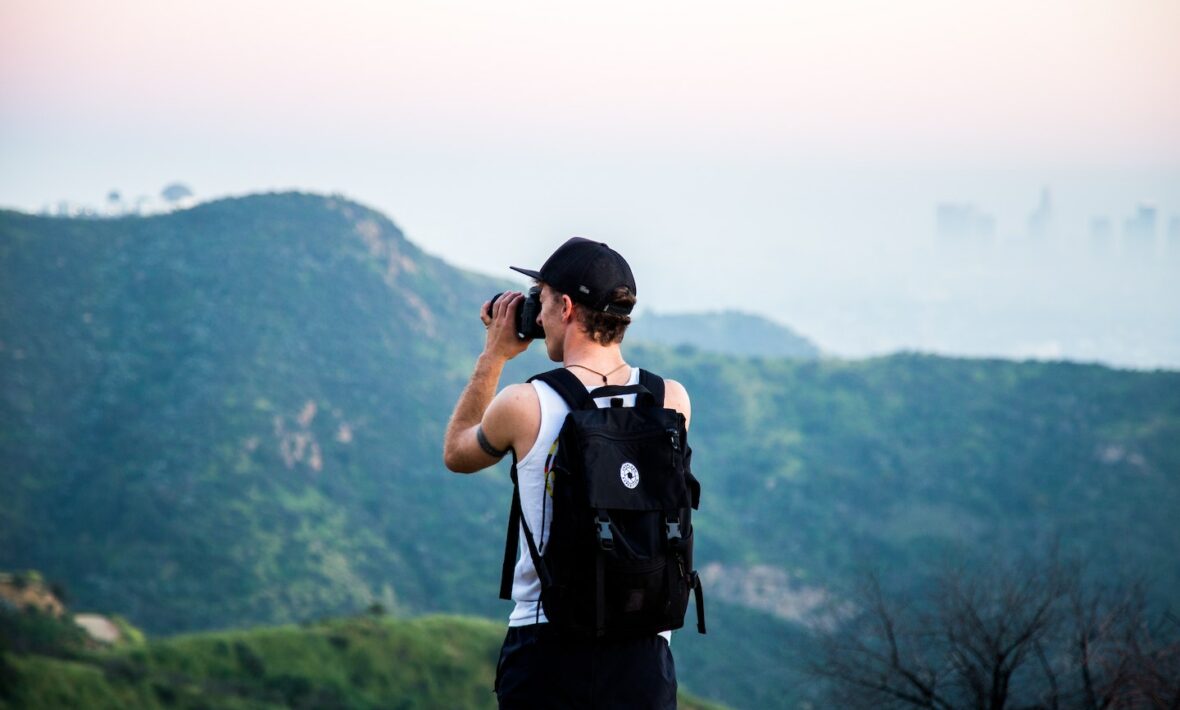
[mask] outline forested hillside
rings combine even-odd
[[[476,544],[499,488],[491,478],[468,481],[461,493],[470,503],[456,508],[438,462],[442,426],[480,332],[454,327],[498,287],[492,280],[456,271],[412,246],[389,220],[347,202],[291,193],[225,201],[164,217],[114,220],[52,220],[5,214],[0,233],[3,421],[0,568],[40,567],[98,608],[120,610],[154,632],[301,620],[315,614],[352,611],[378,599],[393,609],[481,608],[473,586],[481,572],[469,564],[438,566],[436,560],[458,548],[482,555]]]
[[[457,270],[413,245],[386,217],[342,198],[288,193],[225,200],[151,218],[53,219],[0,211],[0,569],[38,568],[69,591],[78,607],[121,613],[152,634],[299,622],[380,604],[398,615],[463,611],[502,620],[508,608],[495,598],[510,487],[504,467],[467,478],[448,474],[441,465],[441,434],[484,335],[474,314],[488,296],[514,283]],[[694,468],[705,489],[698,524],[698,565],[706,578],[711,634],[677,633],[673,644],[687,689],[741,707],[790,707],[799,689],[792,667],[824,610],[861,569],[876,566],[894,589],[917,584],[942,561],[1057,545],[1085,555],[1105,576],[1151,573],[1156,597],[1175,605],[1180,587],[1180,534],[1168,515],[1180,507],[1180,373],[1119,371],[1091,365],[950,359],[908,354],[863,361],[745,358],[633,340],[624,343],[628,360],[685,383],[693,397]],[[514,380],[548,366],[535,346],[505,376]]]

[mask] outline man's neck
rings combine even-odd
[[[629,368],[619,367],[625,362],[619,343],[603,346],[591,341],[576,343],[564,352],[563,365],[571,370],[584,383],[594,385],[602,385],[601,377],[610,372],[610,382],[617,384],[617,380],[630,378]]]

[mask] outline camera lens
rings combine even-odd
[[[503,292],[499,292],[492,297],[484,313],[490,318],[492,317],[493,309],[495,303],[503,294]]]

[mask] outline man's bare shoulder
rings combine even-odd
[[[665,399],[666,403],[675,401],[688,403],[690,400],[687,390],[680,382],[670,379],[664,380],[665,388]]]
[[[535,389],[530,383],[520,383],[510,385],[502,389],[494,398],[485,417],[489,415],[497,417],[511,417],[529,413],[537,410],[539,399]]]
[[[540,414],[539,398],[534,388],[528,383],[508,385],[498,393],[490,404],[483,417],[483,424],[486,434],[493,436],[500,442],[507,441],[518,443],[521,437],[534,432],[538,425]]]
[[[509,447],[519,452],[527,452],[535,440],[537,430],[540,424],[540,400],[533,386],[527,383],[508,385],[497,394],[485,412],[482,422],[485,435],[497,446]]]
[[[664,401],[666,407],[673,409],[683,414],[688,421],[691,417],[691,404],[688,392],[684,386],[676,380],[667,379],[664,381],[665,389],[665,396]]]

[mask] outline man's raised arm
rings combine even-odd
[[[485,349],[478,358],[471,378],[459,398],[447,427],[444,442],[444,463],[449,470],[461,473],[471,473],[495,464],[516,442],[514,419],[525,395],[518,385],[508,388],[497,398],[496,391],[505,363],[527,349],[529,342],[516,338],[513,316],[522,294],[515,292],[507,292],[493,304],[491,317],[487,317],[487,303],[481,309],[481,317],[488,330]]]

